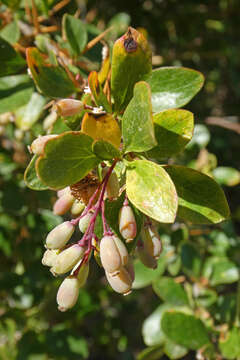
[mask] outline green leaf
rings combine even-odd
[[[89,74],[88,79],[88,83],[91,90],[91,92],[97,105],[98,106],[102,106],[105,111],[109,113],[113,112],[112,111],[111,105],[107,99],[107,98],[102,89],[102,87],[98,79],[98,73],[95,71],[93,71]]]
[[[186,293],[181,285],[175,282],[172,278],[168,277],[161,277],[154,280],[153,285],[153,289],[158,296],[164,301],[170,304],[178,306],[185,305],[189,305],[188,298]]]
[[[168,175],[162,167],[150,161],[144,160],[136,160],[128,163],[126,179],[126,188],[127,194],[130,200],[141,212],[160,222],[169,223],[174,222],[178,204],[177,194],[173,183]]]
[[[218,297],[216,292],[214,290],[210,289],[209,289],[198,284],[195,284],[196,294],[195,303],[200,307],[209,307],[215,303],[216,303]]]
[[[75,17],[68,14],[63,15],[63,30],[66,37],[67,41],[75,55],[79,55],[85,47],[87,43],[87,33],[85,24],[79,19],[75,18]]]
[[[180,251],[183,272],[189,276],[195,277],[199,277],[202,263],[201,257],[198,250],[196,248],[193,244],[187,242],[182,244]]]
[[[164,347],[164,351],[167,356],[171,359],[181,359],[188,353],[188,349],[180,345],[176,344],[173,342],[169,340],[167,340]]]
[[[14,111],[28,103],[30,99],[33,92],[33,83],[28,75],[13,75],[0,78],[0,114],[5,112]]]
[[[110,143],[106,141],[102,140],[96,140],[98,141],[94,141],[92,149],[96,156],[97,156],[103,160],[111,160],[114,158],[120,158],[121,156],[120,152],[119,152],[117,148]]]
[[[177,344],[181,345],[189,349],[196,350],[209,343],[208,334],[203,322],[199,319],[192,315],[184,314],[184,313],[172,310],[164,313],[161,322],[162,328],[166,336],[171,340]]]
[[[170,309],[172,305],[168,304],[161,304],[156,308],[152,314],[151,314],[144,320],[142,328],[142,333],[144,341],[144,343],[148,346],[162,345],[164,344],[166,340],[166,336],[161,327],[161,322],[164,312]]]
[[[151,93],[149,85],[142,81],[136,84],[134,88],[134,95],[132,99],[128,105],[124,113],[122,120],[122,130],[125,152],[130,152],[132,151],[141,152],[149,150],[157,144],[154,133],[151,99]]]
[[[48,189],[48,187],[42,183],[38,176],[37,175],[35,168],[36,160],[38,159],[38,155],[34,155],[26,169],[24,175],[24,180],[26,184],[30,189],[39,191]]]
[[[9,75],[14,74],[23,69],[23,68],[26,64],[26,62],[14,49],[7,41],[0,37],[0,61],[1,65],[0,72],[0,76],[5,76]]]
[[[212,257],[208,258],[204,266],[203,275],[208,278],[210,279],[210,284],[214,286],[222,284],[226,284],[235,282],[237,281],[239,277],[238,268],[235,263],[229,260],[228,258],[224,257]]]
[[[185,220],[194,223],[201,224],[218,223],[228,218],[230,214],[228,204],[223,191],[219,185],[210,177],[200,172],[183,166],[176,165],[174,166],[164,166],[164,168],[170,176],[175,184],[179,200],[178,215]]]
[[[178,109],[180,110],[171,109],[162,112],[158,114],[155,114],[153,118],[154,122],[155,134],[157,141],[158,145],[148,152],[149,156],[157,159],[171,156],[178,153],[182,151],[186,145],[191,139],[193,134],[194,122],[193,114],[186,110]]]
[[[63,117],[57,117],[56,121],[54,121],[53,125],[51,127],[51,134],[60,134],[64,132],[72,130],[66,125],[66,122],[65,122]]]
[[[39,94],[35,92],[31,96],[30,100],[27,105],[18,109],[15,113],[15,121],[17,126],[21,129],[25,131],[30,129],[35,122],[39,119],[43,111],[45,103],[46,103],[46,98]]]
[[[61,66],[54,65],[47,61],[45,56],[39,52],[37,48],[28,48],[26,52],[27,56],[27,62],[34,80],[36,84],[40,91],[46,95],[54,98],[63,97],[67,97],[76,91],[75,87],[73,83],[68,76],[65,70]]]
[[[71,131],[62,134],[48,141],[45,146],[44,153],[37,161],[36,168],[37,174],[43,182],[43,183],[53,189],[60,189],[77,182],[87,175],[93,168],[97,166],[100,161],[92,151],[92,147],[93,139],[86,135],[80,132],[71,132]]]
[[[203,85],[204,79],[203,75],[199,72],[191,69],[180,67],[163,67],[153,71],[150,75],[145,76],[144,80],[150,84],[152,95],[152,104],[154,112],[159,112],[168,109],[178,108],[183,106],[186,104],[196,95]]]
[[[215,178],[215,179],[219,184],[229,186],[234,186],[240,183],[240,172],[236,169],[229,167],[217,167],[217,168],[213,170],[213,175]]]
[[[187,149],[190,149],[196,145],[201,149],[206,147],[210,140],[210,133],[208,129],[205,125],[201,124],[196,124],[194,128],[193,136],[191,140],[187,146]]]
[[[220,338],[219,343],[219,347],[222,354],[225,359],[237,359],[240,355],[240,343],[239,338],[240,340],[240,329],[236,327],[234,327],[226,334],[225,338],[221,337]]]
[[[166,265],[166,260],[165,255],[161,254],[159,259],[158,260],[158,265],[157,269],[152,269],[148,268],[139,260],[135,260],[134,263],[135,279],[133,283],[133,288],[135,289],[139,289],[145,287],[149,285],[156,279],[161,275],[164,273]]]
[[[141,33],[130,27],[129,27],[128,31],[114,43],[112,57],[111,86],[112,93],[114,100],[114,107],[115,111],[123,111],[132,97],[134,84],[143,78],[143,76],[151,72],[152,67],[151,60],[151,51],[148,45],[147,41]]]
[[[149,347],[140,352],[137,357],[136,360],[158,360],[162,358],[163,352],[162,348],[158,346],[152,346],[154,347]]]
[[[5,26],[0,32],[0,37],[7,41],[11,44],[15,44],[19,40],[20,36],[20,32],[17,21],[15,18],[14,20]]]

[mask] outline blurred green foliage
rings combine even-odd
[[[195,357],[195,350],[203,345],[202,356],[208,359],[234,359],[240,356],[239,342],[240,310],[238,285],[240,260],[240,239],[238,235],[240,226],[239,184],[239,133],[233,125],[238,125],[240,89],[238,31],[238,0],[188,1],[167,0],[123,1],[70,1],[51,18],[47,16],[60,1],[36,0],[39,16],[46,16],[42,26],[58,25],[58,30],[50,34],[43,33],[35,37],[33,32],[25,35],[29,28],[28,14],[25,10],[24,2],[3,0],[0,6],[0,63],[1,67],[0,90],[0,138],[0,312],[0,360],[91,359],[191,359]],[[61,222],[61,218],[52,215],[51,206],[55,199],[55,192],[33,192],[26,188],[23,179],[23,173],[29,158],[26,149],[34,137],[44,132],[42,124],[47,112],[44,106],[49,99],[37,93],[32,81],[26,74],[25,60],[19,46],[10,47],[17,43],[24,47],[36,45],[41,51],[52,54],[49,45],[50,38],[69,49],[69,44],[62,41],[60,30],[61,21],[64,13],[73,15],[79,8],[81,21],[87,19],[88,40],[92,39],[110,24],[114,24],[114,29],[107,35],[111,42],[125,31],[128,23],[146,30],[154,52],[153,60],[156,66],[177,65],[190,67],[201,71],[206,77],[206,86],[186,108],[196,113],[194,136],[185,153],[174,159],[177,163],[184,164],[213,176],[225,187],[232,211],[232,220],[213,227],[196,227],[178,222],[172,226],[161,226],[159,230],[164,246],[157,271],[147,270],[138,263],[136,267],[135,291],[125,299],[112,292],[106,285],[101,271],[93,265],[86,287],[81,290],[77,306],[69,312],[62,314],[56,309],[55,296],[60,282],[52,277],[41,263],[44,239],[48,231]],[[85,57],[90,69],[99,69],[101,44],[97,44]],[[79,44],[73,43],[73,53],[77,53]],[[230,129],[224,129],[222,120],[230,124]],[[213,119],[217,120],[217,126],[207,125]],[[71,27],[72,18],[64,25]],[[191,326],[196,330],[187,335]],[[77,71],[72,64],[71,72]],[[86,70],[81,68],[81,73],[86,74]],[[3,67],[7,60],[9,67]]]

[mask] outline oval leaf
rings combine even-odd
[[[234,327],[227,333],[225,338],[220,338],[219,345],[222,355],[227,359],[237,359],[240,355],[240,340],[239,342],[240,336],[240,330],[238,327]]]
[[[0,72],[0,76],[4,76],[14,74],[21,70],[26,64],[26,62],[15,50],[7,41],[0,37],[0,61],[1,65]]]
[[[157,144],[154,133],[153,119],[152,115],[151,94],[150,88],[148,84],[142,81],[136,84],[134,88],[134,95],[128,106],[124,113],[122,120],[122,129],[124,145],[126,152],[136,151],[137,152],[141,152],[149,150]]]
[[[189,102],[199,91],[203,85],[204,81],[203,75],[199,72],[191,69],[180,67],[163,67],[153,71],[150,75],[145,76],[144,79],[150,85],[152,94],[152,104],[154,112],[159,112],[168,109],[176,108],[181,107]]]
[[[101,160],[96,157],[92,150],[93,139],[90,137],[80,132],[66,132],[48,141],[45,146],[44,153],[37,161],[36,168],[37,174],[44,183],[53,189],[60,189],[77,182],[87,175]]]
[[[62,97],[66,97],[72,94],[76,90],[74,85],[68,76],[65,70],[61,66],[54,65],[47,61],[45,56],[40,53],[37,48],[28,48],[26,51],[28,65],[34,80],[39,89],[46,95],[55,98]]]
[[[155,134],[157,141],[158,145],[148,152],[149,156],[157,159],[171,156],[178,153],[183,150],[186,145],[191,139],[193,134],[194,124],[194,119],[193,115],[190,111],[179,109],[180,110],[170,109],[162,112],[158,114],[155,114],[153,118],[154,122]]]
[[[234,186],[240,183],[240,172],[236,169],[229,167],[217,167],[217,168],[213,170],[213,175],[218,183],[222,185],[230,186]]]
[[[130,200],[141,212],[160,222],[166,223],[170,223],[174,222],[177,210],[178,202],[176,191],[173,183],[168,175],[162,167],[150,161],[144,160],[137,160],[128,164],[126,180],[126,188],[127,194]]]
[[[114,100],[114,108],[116,111],[120,111],[124,109],[132,97],[134,84],[138,81],[145,75],[151,72],[152,67],[151,60],[151,51],[146,40],[142,34],[133,28],[129,27],[128,31],[119,39],[114,43],[112,55],[111,87],[112,93]]]
[[[114,158],[120,158],[121,156],[120,152],[110,143],[103,140],[98,140],[93,143],[93,147],[92,148],[95,155],[104,160],[110,160]]]
[[[118,123],[112,115],[108,114],[99,115],[95,114],[86,113],[82,121],[81,130],[84,133],[90,136],[95,140],[102,140],[106,141],[110,143],[118,149],[120,145],[121,139],[121,131],[119,127]]]
[[[153,289],[158,296],[164,301],[176,306],[181,305],[189,305],[188,298],[186,293],[181,285],[175,282],[172,278],[168,277],[160,277],[162,278],[157,278],[153,283]]]
[[[34,155],[31,160],[25,171],[24,176],[24,180],[26,184],[30,189],[39,191],[48,189],[48,187],[44,184],[42,182],[37,175],[35,168],[36,160],[38,159],[38,155]]]
[[[202,321],[194,316],[186,314],[172,310],[164,313],[162,318],[161,325],[164,332],[167,337],[174,342],[187,348],[194,350],[196,350],[209,343],[208,334],[206,329]]]
[[[210,177],[202,173],[192,169],[182,166],[174,165],[176,166],[164,166],[164,168],[168,173],[172,179],[176,187],[179,199],[178,215],[185,220],[194,223],[201,224],[218,223],[228,218],[230,214],[228,204],[223,191],[219,185]]]
[[[79,19],[75,18],[75,17],[68,14],[63,15],[63,30],[67,40],[73,52],[77,55],[79,55],[85,47],[85,46],[87,42],[87,33],[85,24]]]

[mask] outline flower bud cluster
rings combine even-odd
[[[105,201],[110,202],[119,197],[120,188],[117,176],[113,170],[114,164],[110,167],[104,165],[102,173],[102,181],[96,181],[97,185],[95,191],[87,203],[77,199],[73,196],[72,187],[67,187],[57,192],[58,198],[54,205],[54,213],[58,215],[62,215],[70,209],[74,217],[72,220],[63,222],[57,226],[47,235],[45,244],[46,248],[42,261],[43,265],[49,266],[51,273],[55,276],[67,274],[59,288],[57,294],[57,300],[59,311],[65,311],[71,308],[76,304],[78,297],[80,288],[85,285],[88,276],[90,259],[93,254],[98,264],[103,267],[107,281],[114,291],[121,294],[126,295],[130,293],[134,279],[134,268],[130,257],[129,248],[132,253],[134,249],[145,266],[152,268],[157,268],[157,260],[161,251],[161,242],[156,229],[148,219],[141,230],[141,239],[137,240],[137,224],[134,213],[133,207],[129,203],[126,197],[119,211],[118,218],[118,228],[114,234],[105,217]],[[101,214],[103,229],[103,234],[100,240],[94,232],[97,216],[99,220]],[[73,236],[77,229],[82,238],[76,242],[73,241]],[[88,182],[86,178],[78,187]],[[74,195],[77,190],[76,185],[74,188]]]

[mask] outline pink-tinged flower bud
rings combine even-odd
[[[57,191],[57,194],[58,198],[59,198],[66,194],[67,193],[71,193],[69,185],[68,187],[66,187],[62,189]]]
[[[151,256],[157,259],[158,258],[159,258],[162,248],[160,239],[159,235],[156,230],[153,226],[152,226],[143,227],[143,228],[141,232],[141,237],[144,243],[144,247],[146,251]]]
[[[57,102],[56,105],[57,112],[62,116],[72,116],[79,113],[83,110],[84,110],[84,105],[82,101],[71,99],[62,99]]]
[[[147,267],[152,269],[156,269],[157,267],[157,262],[155,258],[148,253],[144,247],[138,247],[137,250],[138,255],[141,262]]]
[[[79,271],[77,275],[77,278],[79,282],[79,287],[83,287],[85,285],[89,272],[89,262],[85,262],[87,263],[82,264]],[[81,259],[80,262],[77,263],[73,269],[71,273],[71,275],[73,275],[75,271],[80,265],[82,261]]]
[[[55,215],[62,215],[66,213],[72,207],[73,203],[75,200],[74,196],[69,192],[67,192],[59,198],[55,203],[53,207],[53,211]]]
[[[44,150],[44,147],[48,140],[49,140],[59,135],[53,135],[53,134],[51,135],[39,136],[38,138],[33,141],[30,147],[30,151],[34,154],[40,155],[43,154]]]
[[[117,198],[118,197],[120,188],[118,179],[117,175],[114,170],[109,177],[106,189],[106,193],[107,197],[109,200],[113,200]],[[109,167],[105,167],[102,171],[102,176],[104,177],[108,171],[109,169]]]
[[[42,260],[42,264],[46,266],[50,266],[50,267],[54,265],[55,262],[58,255],[58,250],[51,250],[47,249],[44,253]]]
[[[121,259],[122,266],[125,266],[128,262],[128,252],[126,246],[124,244],[117,236],[113,235],[113,237],[115,244],[116,245],[120,255]]]
[[[50,249],[60,249],[64,247],[67,243],[71,237],[75,229],[75,228],[74,224],[73,226],[70,221],[65,221],[54,228],[48,235],[46,239],[46,247]]]
[[[76,200],[75,200],[71,208],[71,211],[72,215],[76,216],[81,214],[83,211],[85,207],[85,205],[82,201]]]
[[[119,271],[122,266],[122,261],[121,256],[119,252],[118,247],[115,242],[113,236],[106,235],[101,239],[100,246],[100,257],[102,265],[107,272],[113,275],[116,275]]]
[[[58,290],[57,297],[56,299],[58,304],[58,309],[63,312],[73,307],[76,303],[78,298],[79,292],[79,288],[80,288],[78,279],[75,277],[68,276],[70,277],[65,278],[60,286]]]
[[[89,211],[87,214],[82,217],[79,221],[79,228],[82,233],[86,233],[85,232],[87,229],[93,216],[93,212]]]
[[[136,222],[132,208],[128,205],[122,205],[124,206],[120,209],[119,216],[119,230],[123,238],[126,239],[126,242],[131,242],[136,236],[137,229]]]
[[[106,276],[109,283],[113,290],[124,295],[128,295],[131,291],[132,285],[132,280],[129,274],[125,268],[123,267],[122,267],[119,272],[116,276],[113,276],[107,272],[106,271]]]
[[[53,266],[51,269],[52,272],[56,274],[63,274],[71,270],[75,266],[78,261],[82,259],[83,255],[84,255],[85,249],[77,244],[75,244],[70,247],[66,249],[59,253]]]

